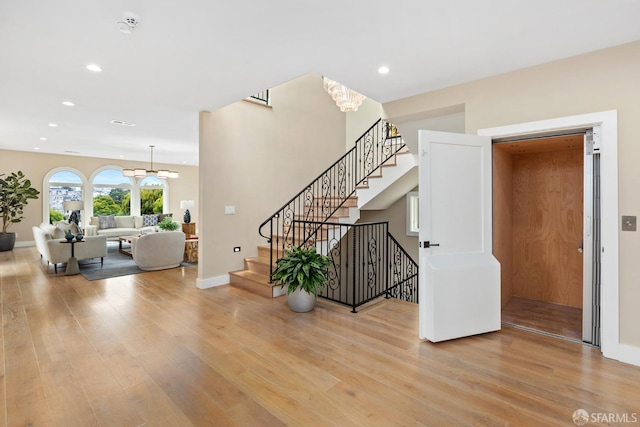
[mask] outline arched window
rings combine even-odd
[[[140,213],[144,214],[163,213],[165,209],[165,200],[169,200],[166,193],[166,181],[153,176],[148,176],[140,181]]]
[[[126,215],[131,215],[131,189],[132,187],[130,179],[124,176],[121,169],[109,168],[105,168],[94,176],[92,184],[93,208],[93,216],[106,215],[111,214],[119,216]]]
[[[48,195],[48,203],[43,203],[43,222],[52,223],[67,218],[68,214],[64,209],[64,202],[69,201],[83,201],[85,183],[86,181],[80,172],[69,168],[59,168],[51,171],[44,177],[43,188],[43,193]]]

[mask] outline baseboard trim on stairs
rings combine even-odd
[[[229,274],[203,279],[198,278],[196,281],[197,288],[202,289],[206,289],[219,286],[226,285],[230,284],[230,278]]]

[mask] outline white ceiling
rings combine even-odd
[[[640,0],[391,0],[326,0],[319,2],[299,0],[181,0],[120,0],[98,1],[58,0],[3,0],[0,4],[0,149],[25,150],[63,154],[69,150],[83,156],[149,161],[149,144],[155,144],[154,161],[162,163],[197,165],[198,159],[198,110],[215,110],[247,96],[312,71],[331,77],[381,103],[435,89],[640,39]],[[127,11],[135,12],[143,20],[132,35],[120,34],[116,24]],[[113,119],[137,123],[132,129],[109,123]],[[98,63],[104,72],[95,74],[85,69],[88,63]],[[392,70],[387,76],[378,75],[377,68],[384,63]],[[74,101],[75,107],[62,106],[64,100]],[[59,124],[57,128],[47,126],[52,122]]]

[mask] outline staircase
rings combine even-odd
[[[346,233],[349,227],[340,227],[326,223],[353,224],[360,218],[359,210],[367,206],[380,206],[380,195],[398,182],[410,185],[403,195],[416,185],[417,179],[405,179],[415,167],[417,173],[415,156],[408,152],[401,138],[390,133],[391,125],[379,120],[357,140],[353,148],[337,161],[260,226],[259,233],[268,240],[267,244],[258,246],[258,256],[244,259],[244,270],[230,272],[230,284],[273,299],[284,294],[286,290],[269,282],[269,278],[277,260],[291,244],[300,244],[312,238],[325,254],[329,247],[325,239],[330,233],[334,243],[342,238],[341,233]],[[339,230],[336,237],[334,228]]]
[[[260,295],[267,297],[274,298],[285,294],[286,290],[277,285],[270,283],[270,260],[275,269],[275,262],[282,252],[268,244],[258,245],[258,257],[244,258],[244,269],[236,271],[230,272],[230,282],[231,286],[239,287]],[[353,217],[359,218],[359,211],[356,197],[350,197],[334,214],[329,217],[331,221],[350,221]],[[283,241],[286,237],[282,235],[272,237],[273,240]],[[326,202],[322,199],[316,199],[319,206]],[[296,237],[297,243],[301,243],[299,238]],[[297,237],[303,233],[296,233]],[[289,242],[294,241],[290,237]]]

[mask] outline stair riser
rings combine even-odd
[[[250,279],[245,278],[237,275],[232,272],[230,275],[230,286],[241,288],[254,293],[264,296],[268,298],[273,298],[279,296],[281,291],[279,286],[275,289],[277,287],[272,285],[261,283],[256,282]]]
[[[259,258],[255,259],[244,259],[244,269],[268,276],[270,273],[269,265],[268,262],[269,262],[268,258],[262,259]]]

